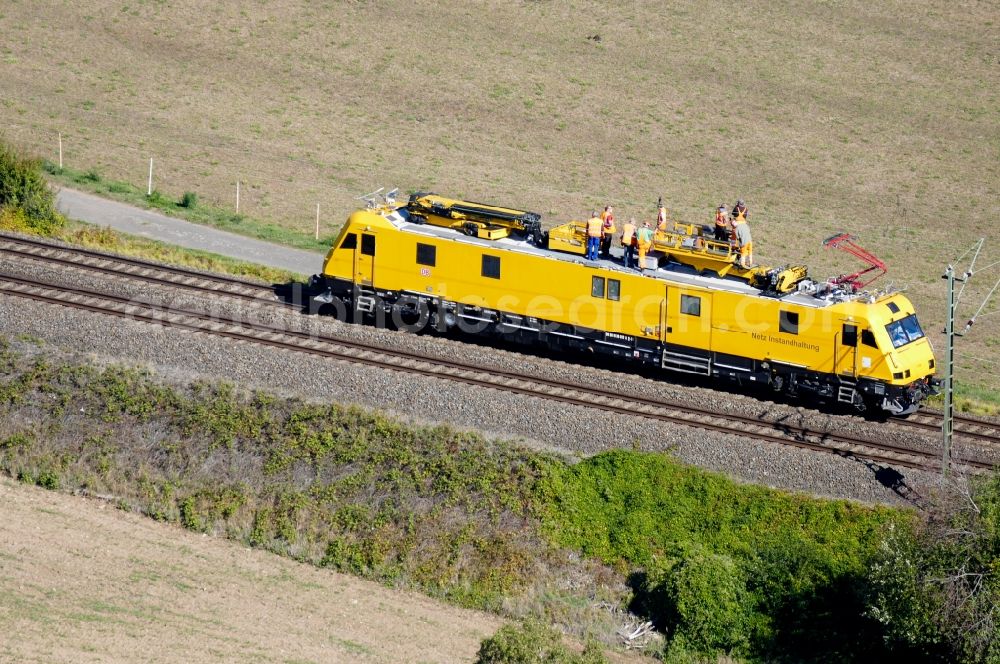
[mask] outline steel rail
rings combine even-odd
[[[83,248],[69,247],[21,237],[0,233],[0,253],[116,276],[140,278],[150,283],[253,300],[286,306],[284,302],[263,299],[264,294],[273,295],[273,287],[229,276],[202,272],[182,267],[165,265],[148,261]],[[112,268],[107,264],[115,264],[131,268],[126,270]],[[13,248],[14,243],[21,245],[24,249]],[[52,253],[61,253],[68,257],[57,256]],[[85,260],[73,260],[78,256]]]
[[[82,248],[66,246],[0,232],[0,252],[121,277],[139,278],[154,284],[234,297],[261,304],[285,307],[291,304],[261,296],[274,293],[272,287],[224,275],[203,272]],[[1000,449],[1000,425],[956,414],[955,421],[955,434],[979,444]],[[941,429],[941,417],[939,413],[924,410],[905,419],[892,419],[892,425],[929,432]],[[83,256],[89,261],[79,261],[39,252],[59,252],[68,256]],[[123,271],[108,267],[108,263],[128,266],[142,271]],[[22,250],[9,247],[12,242],[31,249]],[[380,351],[382,347],[371,345],[372,351]],[[93,261],[100,261],[105,265],[95,265]],[[207,285],[213,283],[220,286],[216,288]],[[157,276],[150,272],[168,276]],[[520,375],[508,374],[515,378]]]
[[[1000,424],[966,416],[956,416],[954,420],[954,434],[956,438],[974,441],[978,444],[1000,450]],[[943,415],[932,411],[921,410],[905,419],[892,420],[892,424],[911,429],[941,434]]]
[[[163,326],[188,330],[402,372],[419,374],[612,412],[656,420],[846,456],[854,456],[890,465],[932,469],[937,467],[937,453],[846,436],[828,431],[817,431],[775,422],[642,397],[623,396],[602,389],[493,369],[309,333],[285,330],[262,324],[209,315],[201,312],[177,308],[162,312],[154,304],[84,289],[36,282],[11,275],[0,275],[0,280],[10,285],[2,288],[7,294]],[[990,469],[992,464],[974,459],[957,458],[956,462],[978,473]]]

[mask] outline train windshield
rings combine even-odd
[[[916,318],[916,314],[912,314],[900,320],[892,323],[885,326],[894,347],[897,348],[924,337],[924,334]]]

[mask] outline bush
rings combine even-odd
[[[197,205],[197,201],[198,197],[196,193],[190,191],[186,191],[179,202],[179,206],[190,209],[194,209]]]
[[[882,647],[880,628],[865,614],[861,582],[886,524],[908,520],[899,513],[838,501],[824,501],[759,487],[737,485],[724,477],[684,466],[662,454],[647,454],[618,450],[597,455],[572,466],[552,468],[543,481],[545,529],[556,542],[595,556],[624,572],[634,571],[633,586],[637,591],[632,609],[673,632],[669,655],[678,662],[681,651],[706,656],[719,650],[737,649],[741,654],[811,660],[825,656],[847,660],[865,656]],[[718,622],[699,628],[695,597],[712,575],[724,575],[727,586],[702,590],[715,594],[703,598]]]
[[[65,218],[55,210],[54,196],[41,174],[42,166],[40,161],[21,157],[6,143],[0,140],[0,223],[7,228],[51,235],[65,224]]]
[[[713,554],[699,547],[695,547],[678,560],[672,561],[660,569],[650,572],[647,582],[650,596],[662,598],[661,614],[672,642],[677,641],[684,644],[684,648],[704,653],[724,652],[728,653],[744,651],[749,639],[750,610],[745,577],[737,562],[728,556]]]
[[[55,472],[47,470],[39,472],[39,474],[35,479],[35,483],[40,487],[51,490],[58,490],[60,486],[59,477]]]
[[[0,229],[13,231],[30,233],[33,229],[27,215],[23,209],[18,207],[0,207]]]
[[[914,534],[892,530],[888,532],[870,571],[870,614],[884,626],[887,638],[897,651],[923,661],[947,661],[1000,663],[1000,474],[996,474],[970,489],[958,484],[927,502],[927,521]]]
[[[492,636],[482,641],[476,661],[477,664],[605,664],[607,661],[600,647],[595,643],[589,643],[580,655],[572,654],[562,642],[560,634],[552,628],[544,625],[536,620],[528,620],[517,626],[508,624],[501,628]]]

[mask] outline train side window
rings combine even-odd
[[[842,342],[844,346],[855,347],[857,346],[858,337],[857,326],[849,324],[843,324]]]
[[[362,234],[361,243],[361,253],[365,255],[375,256],[375,250],[376,244],[374,235]]]
[[[357,233],[348,233],[344,239],[339,248],[342,249],[349,249],[354,250],[357,246]]]
[[[785,311],[780,311],[779,322],[779,330],[782,332],[792,334],[798,334],[799,320],[799,314],[795,312]]]
[[[861,332],[861,340],[863,345],[869,346],[878,349],[875,338],[873,334],[870,330],[866,329]]]
[[[428,266],[436,266],[436,246],[421,243],[417,243],[416,248],[416,260],[417,264]]]
[[[604,298],[605,294],[605,281],[604,277],[594,276],[592,278],[592,296],[598,298]]]
[[[482,258],[482,276],[496,279],[500,279],[500,257],[495,256],[483,255]]]
[[[694,316],[700,316],[700,297],[682,294],[681,296],[680,309],[682,313]]]
[[[620,281],[615,279],[608,279],[607,298],[611,300],[617,301],[620,300]]]

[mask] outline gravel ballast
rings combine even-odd
[[[615,447],[672,452],[679,460],[726,473],[736,479],[826,496],[873,502],[901,503],[904,499],[876,479],[877,468],[856,460],[633,417],[618,415],[511,393],[327,359],[51,305],[6,295],[0,297],[0,320],[6,336],[26,335],[41,339],[66,352],[82,353],[88,361],[142,365],[171,383],[199,379],[225,379],[245,387],[318,400],[373,407],[408,420],[426,423],[445,423],[571,455],[587,455]],[[295,310],[246,304],[230,298],[200,296],[187,291],[111,278],[82,270],[45,267],[44,281],[99,290],[134,299],[151,301],[166,309],[180,307],[201,310],[313,332],[476,363],[495,370],[511,370],[553,378],[569,378],[626,395],[660,396],[723,407],[731,412],[846,432],[869,431],[872,425],[859,418],[832,415],[716,390],[688,386],[432,336],[390,331],[301,314]],[[36,261],[0,257],[0,271],[37,278],[42,266]],[[937,482],[936,474],[901,468],[906,486],[919,492]]]

